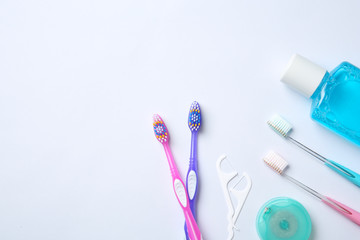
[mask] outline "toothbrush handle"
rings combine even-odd
[[[187,182],[186,180],[187,189],[189,197],[190,207],[193,214],[196,219],[195,207],[195,203],[197,194],[197,189],[198,177],[196,169],[190,168],[187,175]]]
[[[345,205],[329,197],[325,196],[325,198],[321,200],[327,205],[334,209],[349,219],[355,223],[360,226],[360,213]]]
[[[185,185],[181,179],[180,175],[177,168],[174,160],[168,143],[164,143],[166,144],[163,144],[170,168],[173,184],[173,189],[184,214],[187,226],[188,233],[191,240],[201,240],[201,234],[199,229],[194,218],[189,205],[189,200]]]
[[[335,162],[331,160],[328,160],[328,162],[325,162],[325,165],[345,178],[350,181],[357,186],[360,187],[360,174],[357,173]]]
[[[193,215],[190,208],[189,201],[185,186],[183,182],[177,174],[173,172],[173,185],[174,191],[179,203],[183,210],[187,227],[187,231],[191,240],[201,240],[201,234]]]
[[[194,159],[190,159],[190,164],[189,169],[187,174],[186,185],[189,198],[189,200],[190,208],[195,219],[196,219],[195,203],[196,201],[197,191],[197,187],[198,179],[196,162],[197,162],[196,158]],[[185,222],[184,228],[186,237],[187,240],[189,240],[188,232],[187,231],[187,226]]]
[[[192,132],[191,136],[191,140],[190,157],[189,168],[187,176],[186,184],[189,196],[191,210],[192,210],[194,217],[195,215],[195,204],[197,192],[198,175],[197,168],[197,144],[198,132]]]

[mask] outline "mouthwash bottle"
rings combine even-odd
[[[311,115],[312,119],[314,120],[360,146],[360,69],[347,62],[343,62],[332,71],[330,73],[325,69],[313,63],[307,59],[299,55],[294,55],[290,61],[281,81],[287,84],[297,90],[308,98],[312,98]]]

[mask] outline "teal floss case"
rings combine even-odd
[[[311,220],[309,215],[305,208],[297,201],[290,198],[282,197],[274,198],[265,203],[260,209],[257,216],[256,221],[256,226],[258,234],[261,240],[308,240],[310,236],[312,228]]]

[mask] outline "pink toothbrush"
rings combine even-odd
[[[184,213],[186,223],[189,236],[191,240],[200,240],[202,239],[200,231],[197,225],[190,208],[189,202],[189,198],[184,184],[181,178],[172,155],[169,145],[168,140],[169,142],[169,135],[166,126],[163,121],[159,115],[155,114],[153,118],[154,121],[153,124],[155,135],[158,141],[163,145],[169,164],[172,177],[173,184],[173,188],[178,201]]]

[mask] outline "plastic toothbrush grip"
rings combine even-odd
[[[188,207],[188,197],[185,188],[184,183],[178,178],[174,178],[173,187],[174,187],[174,191],[176,195],[178,201],[180,205],[183,209]]]
[[[185,186],[181,179],[175,177],[173,183],[174,191],[178,200],[178,201],[181,206],[183,210],[187,227],[187,231],[191,240],[201,240],[201,234],[194,217],[191,211],[189,204],[188,195],[187,195]]]
[[[195,219],[196,219],[195,202],[196,201],[197,185],[198,179],[196,170],[192,170],[191,167],[188,172],[187,177],[186,185],[189,198],[189,200],[190,208]],[[186,222],[184,227],[186,238],[188,240],[189,240],[189,235],[188,237]]]
[[[197,172],[194,170],[190,170],[187,175],[187,190],[189,198],[190,206],[191,209],[194,216],[196,215],[195,212],[195,203],[197,192],[197,185],[198,181]]]
[[[327,160],[331,163],[326,162],[325,165],[327,166],[345,178],[350,181],[357,186],[360,187],[360,174],[357,173],[335,162],[331,160]],[[343,172],[347,172],[349,174],[347,174]]]
[[[325,197],[327,198],[321,200],[327,205],[334,209],[349,219],[355,223],[360,226],[360,213],[345,205],[329,197]]]

